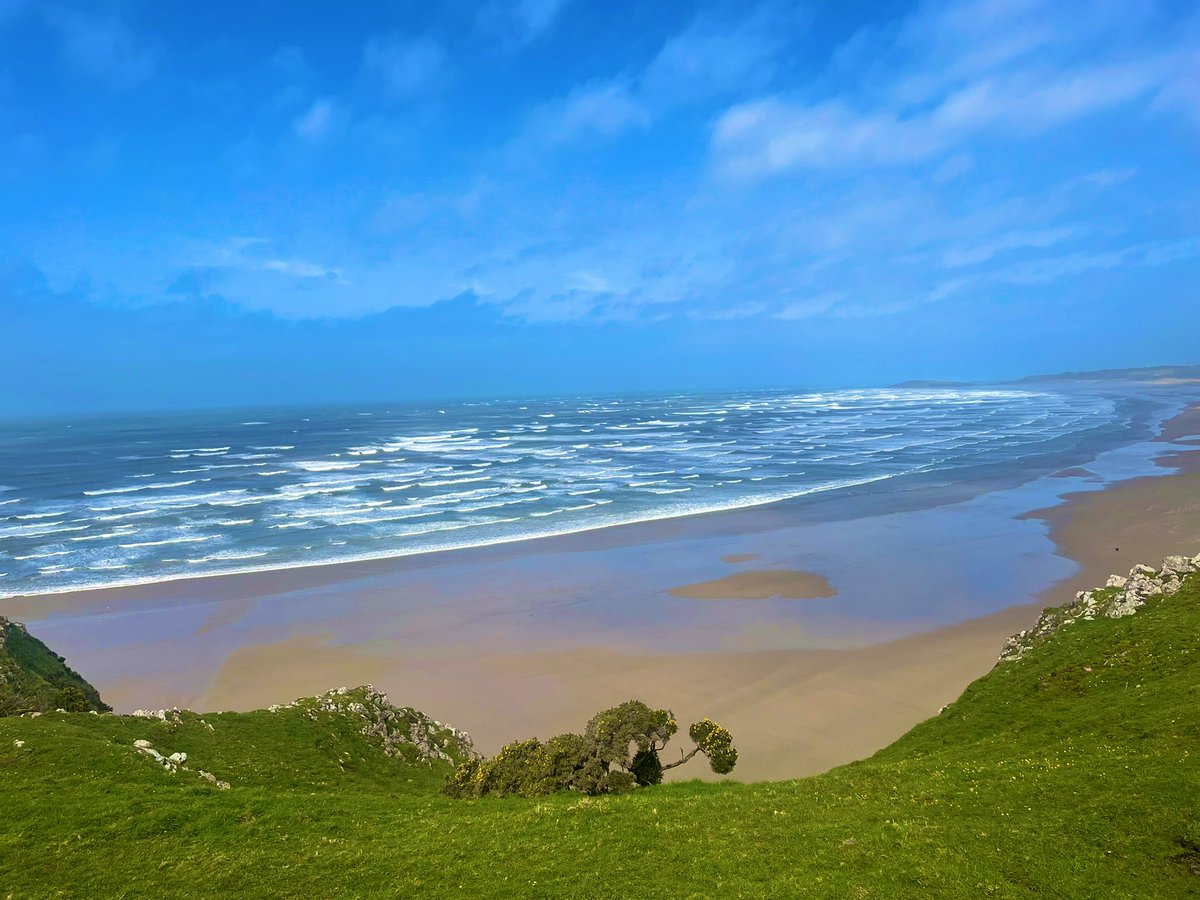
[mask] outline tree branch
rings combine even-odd
[[[680,766],[688,761],[700,752],[700,748],[697,746],[679,760],[675,762],[663,765],[663,771]]]

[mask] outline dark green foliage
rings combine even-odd
[[[457,767],[448,780],[444,790],[448,796],[465,799],[489,795],[541,796],[564,790],[572,790],[591,795],[614,791],[609,771],[596,753],[594,744],[582,735],[567,733],[555,737],[544,743],[536,739],[514,742],[505,746],[490,761],[470,760]]]
[[[491,795],[504,798],[510,794],[522,797],[539,797],[559,791],[575,791],[588,794],[611,793],[618,788],[606,766],[595,753],[594,745],[580,734],[560,734],[544,743],[535,738],[507,744],[490,760],[470,760],[461,764],[446,782],[444,790],[448,796],[466,799]]]
[[[89,708],[89,703],[83,692],[77,687],[69,686],[59,690],[56,701],[56,708],[69,712],[87,712]]]
[[[62,657],[55,654],[39,640],[28,633],[24,626],[0,617],[0,716],[19,714],[32,711],[46,711],[61,708],[71,711],[109,711],[110,707],[103,703],[96,689],[65,663]],[[70,703],[70,707],[63,705],[63,700]]]
[[[596,794],[614,790],[610,775],[584,736],[567,733],[554,737],[547,742],[544,752],[548,774],[546,783],[556,785],[551,792],[561,790],[574,790],[586,794]]]
[[[689,728],[689,735],[703,754],[708,758],[712,772],[719,774],[727,774],[734,768],[737,758],[737,750],[732,747],[732,734],[727,730],[706,718]]]
[[[587,724],[585,735],[594,745],[596,754],[608,765],[615,765],[628,769],[632,763],[631,746],[643,752],[659,749],[677,732],[678,726],[670,710],[653,709],[641,701],[632,700],[597,714]]]
[[[20,715],[36,710],[37,708],[32,699],[23,693],[15,690],[7,684],[0,684],[0,717]]]
[[[658,753],[679,728],[670,710],[654,709],[640,701],[629,701],[595,715],[588,723],[584,735],[562,734],[543,744],[535,738],[506,745],[492,760],[471,760],[459,766],[443,788],[447,795],[462,799],[493,795],[540,796],[566,790],[592,795],[626,792],[636,787],[661,784],[664,770],[685,762],[700,751],[708,756],[714,772],[729,773],[737,759],[730,733],[706,719],[692,726],[691,733],[704,739],[679,762],[664,767]]]
[[[647,749],[637,751],[628,772],[634,776],[636,783],[640,786],[650,786],[660,784],[663,778],[664,769],[657,751]]]
[[[542,744],[537,738],[508,744],[502,748],[483,771],[485,776],[481,792],[505,796],[511,794],[535,796],[551,793],[558,788],[552,781],[550,765]]]

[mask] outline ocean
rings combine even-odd
[[[1139,400],[1093,391],[990,389],[881,389],[490,401],[398,406],[230,411],[0,422],[0,596],[26,595],[476,546],[760,504],[836,491],[890,489],[923,477],[946,483],[1001,471],[1030,470],[1075,462],[1129,437],[1131,423],[1146,407]]]

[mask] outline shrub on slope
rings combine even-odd
[[[0,716],[15,715],[36,711],[42,712],[61,708],[71,712],[107,711],[111,708],[103,703],[97,690],[38,639],[29,634],[24,625],[0,616]]]

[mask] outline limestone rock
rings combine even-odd
[[[1192,559],[1181,556],[1169,556],[1164,559],[1162,566],[1159,572],[1159,578],[1168,577],[1172,575],[1185,575],[1197,570],[1197,566]]]
[[[1154,578],[1153,573],[1150,577],[1142,573],[1130,577],[1124,589],[1124,593],[1142,599],[1161,593],[1161,586]]]
[[[135,710],[132,715],[137,717],[152,718],[156,718],[162,721],[170,723],[178,724],[182,722],[181,712],[177,707],[172,709],[161,709],[157,710],[139,709]]]
[[[213,774],[203,770],[199,770],[198,774],[205,780],[220,790],[226,790],[230,789],[229,783],[224,781],[218,780]]]
[[[1127,594],[1122,594],[1113,602],[1105,612],[1106,617],[1115,619],[1135,614],[1138,610],[1144,606],[1144,602],[1133,595]]]
[[[457,763],[467,759],[479,757],[468,734],[431,718],[412,708],[394,706],[383,692],[377,691],[372,684],[353,689],[341,687],[314,698],[303,698],[278,709],[300,708],[315,721],[320,714],[342,714],[361,721],[363,734],[378,741],[387,755],[414,754],[419,761],[428,762],[439,760]]]
[[[1074,600],[1061,607],[1045,609],[1034,627],[1008,638],[1001,651],[998,662],[1020,659],[1036,645],[1060,629],[1080,621],[1093,621],[1099,616],[1116,619],[1135,614],[1149,602],[1178,593],[1185,578],[1200,576],[1200,559],[1199,555],[1192,558],[1177,556],[1167,557],[1158,570],[1143,564],[1134,565],[1128,576],[1114,575],[1109,577],[1104,588],[1078,592]]]

